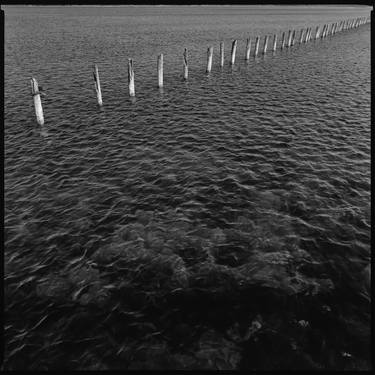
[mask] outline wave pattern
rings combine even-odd
[[[127,99],[124,53],[124,27],[115,16],[104,19],[97,45],[89,32],[97,33],[96,17],[67,17],[42,39],[35,38],[34,18],[14,15],[6,25],[5,66],[5,369],[137,369],[141,368],[252,369],[369,369],[369,315],[370,207],[370,93],[369,26],[244,62],[239,53],[235,67],[214,68],[209,76],[204,75],[204,29],[190,30],[189,38],[185,35],[187,24],[170,23],[152,35],[139,33],[125,52],[135,50],[136,100]],[[27,84],[31,72],[48,92],[43,101],[46,123],[42,129],[34,125],[33,110]],[[89,62],[97,54],[105,106],[100,110],[96,107]],[[178,50],[185,36],[191,54],[189,82],[181,82],[182,62]],[[165,88],[161,92],[156,87],[156,51],[165,53]],[[55,17],[39,15],[39,27],[49,32]],[[155,53],[155,62],[145,58]],[[244,34],[243,24],[235,26]]]

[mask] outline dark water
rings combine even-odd
[[[310,43],[244,62],[246,38],[284,32],[305,27],[369,15],[368,7],[279,7],[5,7],[5,369],[235,369],[370,369],[370,298],[368,282],[370,255],[370,24]],[[29,80],[34,75],[47,94],[42,99],[46,124],[43,128],[36,127]],[[98,63],[105,107],[97,109],[91,64]],[[132,102],[127,95],[127,58],[134,58],[136,99]],[[164,91],[156,89],[156,54],[164,53]],[[181,82],[183,47],[189,50],[189,82]],[[206,48],[214,45],[214,64],[210,76],[205,75]],[[232,69],[227,62],[232,39],[238,39],[236,63]],[[219,40],[225,40],[226,64],[222,70],[218,67]]]

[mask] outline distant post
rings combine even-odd
[[[158,75],[158,86],[159,88],[163,87],[163,54],[159,54],[161,55],[158,55],[157,63]]]
[[[224,42],[222,42],[224,41],[220,42],[220,66],[223,67],[224,65]]]
[[[315,39],[316,41],[319,37],[319,26],[316,27]]]
[[[188,63],[187,50],[185,47],[183,55],[184,72],[183,74],[184,80],[187,80],[188,78]]]
[[[43,112],[40,95],[40,92],[38,84],[35,78],[31,78],[31,89],[34,103],[35,111],[37,122],[40,125],[44,125],[44,117]]]
[[[292,33],[290,29],[288,33],[288,38],[287,47],[290,47],[291,45],[291,41]]]
[[[276,51],[277,41],[277,34],[274,34],[273,43],[273,49],[274,53]]]
[[[258,54],[259,47],[260,37],[258,36],[257,35],[255,45],[254,56],[256,57]]]
[[[135,89],[134,78],[133,59],[128,59],[128,80],[129,94],[131,97],[135,96]]]
[[[102,106],[103,102],[102,103],[102,98],[100,82],[98,70],[98,67],[95,63],[94,68],[94,72],[93,72],[95,83],[95,89],[97,96],[97,101],[99,106]]]
[[[246,51],[245,56],[245,60],[249,60],[250,56],[251,46],[251,38],[247,38]]]
[[[213,47],[209,47],[207,50],[207,64],[206,73],[210,73],[212,66],[213,49]]]
[[[267,50],[268,39],[269,37],[268,35],[266,36],[265,37],[263,49],[263,52],[261,53],[265,54]]]
[[[295,35],[296,33],[294,29],[292,35],[292,40],[291,45],[294,46],[295,42]]]
[[[282,35],[281,49],[284,49],[285,45],[285,32],[283,32]]]
[[[237,42],[237,40],[233,40],[232,44],[231,55],[231,65],[234,65],[236,52]]]

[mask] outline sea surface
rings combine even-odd
[[[55,369],[370,369],[370,85],[370,24],[300,45],[299,30],[320,25],[369,15],[370,7],[322,6],[143,6],[89,7],[5,6],[5,122],[4,126],[5,240],[4,264],[5,294],[4,369],[50,370]],[[246,39],[261,36],[260,52],[265,35],[279,34],[293,29],[298,33],[295,46],[244,61]],[[29,77],[34,77],[43,88],[44,127],[36,124]],[[127,84],[127,59],[134,60],[136,98],[129,99]],[[104,106],[97,108],[92,65],[98,63]],[[157,89],[157,54],[164,53],[164,89]],[[182,81],[184,47],[188,49],[189,81]],[[208,46],[215,48],[211,74],[205,73]],[[229,66],[231,41],[238,39],[235,66]],[[225,67],[219,67],[219,42],[225,42]]]

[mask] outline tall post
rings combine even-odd
[[[128,80],[129,94],[131,97],[135,96],[135,91],[134,76],[133,61],[132,59],[128,59]]]
[[[251,48],[251,38],[247,38],[246,48],[245,59],[245,60],[249,60],[250,56]]]
[[[276,50],[277,42],[277,34],[274,34],[273,43],[273,52],[277,51]]]
[[[285,32],[282,33],[282,38],[281,49],[284,49],[285,45]]]
[[[207,64],[206,73],[210,73],[212,66],[213,49],[213,47],[209,47],[207,50]]]
[[[222,42],[224,41],[220,42],[220,66],[223,67],[224,65],[224,42]]]
[[[102,101],[101,87],[100,82],[98,70],[98,67],[95,63],[94,67],[94,71],[93,74],[95,82],[95,89],[97,96],[97,101],[99,106],[102,106],[103,102]]]
[[[34,103],[35,111],[37,122],[40,126],[44,125],[44,117],[43,112],[40,95],[40,88],[35,78],[31,78],[31,89]]]
[[[265,54],[267,50],[268,38],[270,37],[267,35],[266,34],[264,42],[263,51],[262,53]]]
[[[158,57],[157,61],[158,77],[158,87],[161,88],[163,87],[163,54],[159,54]]]
[[[259,47],[260,37],[258,36],[257,35],[255,45],[254,56],[256,57],[258,54]]]
[[[183,76],[184,80],[187,80],[188,78],[188,59],[187,50],[186,48],[184,49],[183,58],[184,71]]]
[[[231,65],[234,65],[236,52],[237,42],[237,40],[233,40],[232,44],[231,55]]]

